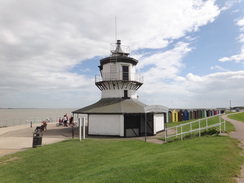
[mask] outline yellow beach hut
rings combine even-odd
[[[172,122],[177,122],[178,120],[178,114],[177,110],[173,110],[172,113]]]

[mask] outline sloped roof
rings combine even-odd
[[[144,107],[147,106],[138,100],[136,99],[131,99],[113,98],[104,98],[95,103],[86,107],[82,108],[72,112],[72,113],[89,114],[115,114],[134,113],[144,113]]]

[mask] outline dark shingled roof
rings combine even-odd
[[[131,57],[125,56],[117,56],[116,58],[116,62],[119,62],[130,63],[134,65],[137,65],[138,62],[139,61]],[[100,64],[103,65],[111,62],[111,57],[107,57],[105,58],[104,58],[100,60]]]
[[[134,65],[137,65],[138,62],[139,61],[131,57],[125,56],[118,56],[116,57],[107,57],[100,60],[100,66],[98,66],[100,69],[101,70],[103,69],[103,65],[108,64],[106,63],[111,63],[111,59],[116,59],[116,62],[130,63]]]
[[[144,113],[144,107],[147,106],[138,100],[136,99],[131,99],[113,98],[104,98],[95,103],[86,107],[82,108],[72,112],[72,113],[89,114],[115,114],[134,113]]]

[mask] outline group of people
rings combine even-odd
[[[68,121],[70,126],[71,125],[73,124],[73,116],[72,116],[69,118],[67,114],[65,114],[62,119],[60,116],[59,120],[59,124],[68,127]]]

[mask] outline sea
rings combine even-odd
[[[51,122],[58,122],[58,119],[63,117],[66,113],[69,116],[71,116],[73,111],[77,110],[77,108],[0,108],[0,127],[14,126],[28,124],[33,123],[31,124],[40,123],[40,125],[42,121],[47,120]]]

